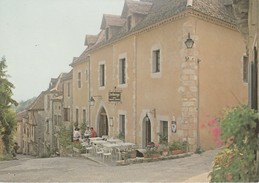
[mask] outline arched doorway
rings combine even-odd
[[[99,113],[98,120],[98,133],[97,131],[98,136],[108,135],[109,130],[108,127],[108,120],[106,112],[104,108],[102,107]]]
[[[142,134],[142,143],[144,149],[151,141],[151,123],[149,118],[148,115],[146,115],[143,120],[143,124],[142,129],[143,129]]]

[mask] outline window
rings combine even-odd
[[[125,122],[126,116],[124,115],[119,115],[119,137],[120,135],[123,139],[124,138],[125,141]]]
[[[86,123],[86,111],[87,110],[83,109],[83,123]]]
[[[71,94],[70,93],[70,82],[68,82],[67,85],[67,95],[69,98]]]
[[[120,59],[119,62],[119,83],[122,84],[126,84],[126,59],[124,58],[122,59]]]
[[[48,94],[47,99],[47,110],[51,109],[50,108],[50,96]]]
[[[105,86],[105,66],[106,65],[102,64],[100,66],[100,86]]]
[[[64,108],[64,121],[70,121],[70,108]]]
[[[109,38],[109,28],[106,28],[105,32],[106,40],[110,39]]]
[[[88,73],[89,75],[87,68],[85,73],[86,75],[85,79],[86,78],[87,81],[88,79]]]
[[[132,26],[132,17],[130,16],[128,16],[127,21],[127,25],[128,31],[130,31]]]
[[[167,143],[168,141],[168,121],[160,121],[161,128],[160,129],[160,137],[159,141],[162,143]]]
[[[156,73],[160,72],[160,50],[154,50],[152,56],[152,67],[153,69],[152,68],[153,73]]]
[[[78,88],[81,88],[81,72],[78,72]]]
[[[243,58],[243,81],[244,83],[248,83],[248,58],[249,57],[245,56]]]
[[[79,117],[79,111],[80,110],[76,109],[76,122],[78,125]]]

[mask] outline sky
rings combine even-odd
[[[72,69],[69,65],[72,61],[74,57],[78,57],[85,49],[84,43],[86,34],[95,35],[99,33],[103,14],[110,14],[121,15],[124,3],[124,0],[0,0],[0,57],[6,57],[8,80],[15,85],[13,98],[18,101],[24,101],[37,96],[43,91],[47,90],[51,78],[57,78],[61,72],[68,72]]]

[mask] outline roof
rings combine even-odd
[[[41,93],[30,106],[27,107],[26,110],[44,110],[44,97],[46,92],[45,91],[41,92]]]
[[[144,15],[148,14],[149,11],[152,5],[152,3],[150,2],[138,1],[126,0],[124,4],[123,10],[121,16],[123,18],[127,18],[128,14],[128,12],[131,14],[140,14]]]
[[[95,44],[98,38],[98,35],[86,35],[85,40],[85,46],[92,45],[90,44]]]
[[[22,121],[23,118],[28,118],[28,113],[25,109],[24,111],[18,112],[16,115],[17,122],[18,121]]]
[[[87,52],[103,46],[107,45],[128,35],[141,30],[148,27],[156,24],[171,17],[175,16],[191,9],[207,15],[213,17],[231,24],[236,26],[236,21],[231,11],[230,13],[224,5],[230,0],[171,0],[154,0],[153,4],[147,14],[143,20],[139,22],[136,26],[129,31],[123,26],[120,32],[119,32],[110,39],[106,41],[98,42],[93,46],[87,50]],[[126,0],[123,8],[122,17],[126,16],[128,10],[136,13],[137,12],[143,10],[143,14],[147,13],[147,9],[143,8],[152,4],[149,2],[144,2],[140,1]],[[187,3],[192,5],[187,7]],[[145,4],[146,6],[142,5]]]
[[[126,19],[120,17],[122,16],[116,15],[104,14],[103,17],[101,27],[102,30],[106,29],[106,27],[113,26],[121,27],[125,24],[126,20]]]
[[[87,47],[83,52],[77,59],[73,59],[72,63],[69,65],[73,67],[75,65],[84,61],[86,61],[86,60],[88,56],[89,51],[91,47]],[[95,43],[95,45],[97,45],[102,42],[103,42],[103,41],[105,38],[105,30],[101,30],[99,34],[96,36],[98,37]]]
[[[71,80],[73,77],[73,70],[72,70],[68,73],[64,73],[61,79],[61,81]]]

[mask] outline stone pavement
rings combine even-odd
[[[94,161],[83,158],[75,157],[57,157],[40,159],[28,157],[22,157],[18,156],[18,160],[10,161],[4,161],[0,162],[0,182],[208,182],[209,180],[207,176],[211,168],[214,157],[218,150],[214,150],[212,151],[207,151],[200,155],[196,154],[183,158],[136,164],[132,164],[125,166],[110,166],[102,162],[97,163]]]

